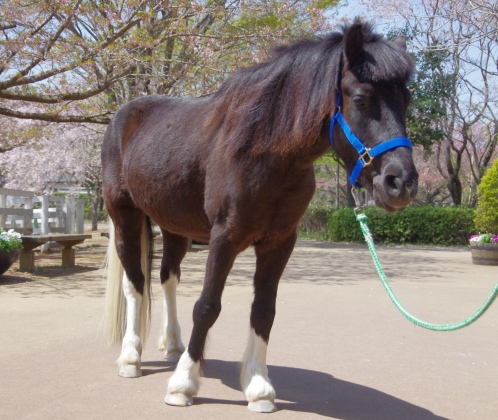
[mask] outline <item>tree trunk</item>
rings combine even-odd
[[[336,174],[335,193],[336,197],[335,198],[335,208],[338,209],[339,209],[339,204],[340,184],[339,178],[340,172],[340,165],[338,161],[337,163]]]
[[[452,199],[454,205],[461,205],[462,201],[462,184],[459,176],[462,162],[462,157],[464,146],[462,148],[452,147],[452,141],[448,140],[445,144],[445,156],[447,176],[446,177],[448,183],[447,187]],[[455,155],[451,155],[453,151]]]
[[[99,198],[97,194],[96,193],[96,197],[93,197],[92,202],[92,213],[91,217],[92,221],[92,231],[97,231],[98,229],[98,216]]]
[[[456,176],[449,178],[448,187],[448,189],[452,198],[453,204],[457,205],[461,205],[462,201],[462,185],[460,180],[458,176]]]

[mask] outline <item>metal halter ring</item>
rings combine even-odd
[[[374,157],[370,155],[370,148],[366,148],[365,152],[364,153],[360,155],[359,159],[360,159],[363,161],[363,165],[364,167],[370,165],[372,162],[374,158]]]

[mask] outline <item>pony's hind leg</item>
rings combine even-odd
[[[126,331],[122,343],[121,353],[117,361],[119,368],[119,375],[123,377],[137,377],[141,376],[141,365],[142,343],[138,333],[139,329],[139,321],[140,308],[142,301],[142,295],[138,293],[134,285],[129,279],[125,273],[123,276],[123,290],[126,301]]]
[[[296,237],[295,233],[284,240],[270,244],[262,243],[255,246],[257,259],[254,280],[254,300],[252,306],[250,320],[251,330],[242,365],[241,374],[241,383],[244,394],[248,402],[248,407],[251,411],[262,412],[271,412],[276,411],[275,401],[275,391],[268,376],[268,370],[266,364],[266,357],[269,338],[275,315],[275,307],[278,284],[281,276],[294,247]]]
[[[173,234],[163,230],[163,256],[160,274],[164,298],[163,321],[161,334],[159,340],[159,350],[163,350],[168,361],[174,363],[178,361],[185,349],[181,339],[181,331],[177,316],[176,295],[176,290],[181,276],[180,264],[186,253],[189,245],[189,240],[185,237]]]
[[[126,325],[120,355],[117,361],[119,368],[119,375],[123,377],[136,377],[141,376],[141,364],[142,342],[145,337],[148,323],[148,311],[150,300],[149,290],[150,258],[148,246],[150,228],[143,213],[135,208],[120,209],[119,216],[114,218],[115,228],[115,243],[117,253],[124,269],[122,280],[122,289],[126,302],[125,308]]]

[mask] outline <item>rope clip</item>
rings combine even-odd
[[[360,189],[354,186],[353,186],[351,190],[352,195],[354,199],[356,207],[355,206],[354,213],[356,217],[360,211],[361,212],[363,209],[363,205],[361,204],[360,195]]]

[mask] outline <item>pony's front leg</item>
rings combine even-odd
[[[168,382],[167,393],[164,400],[168,405],[183,406],[190,406],[193,402],[193,396],[197,395],[200,384],[201,370],[201,363],[204,353],[204,349],[208,331],[217,319],[221,310],[221,298],[226,279],[237,254],[237,250],[221,227],[214,226],[211,232],[210,246],[203,289],[200,297],[195,304],[193,314],[193,328],[188,348],[183,354],[180,359],[174,373]]]
[[[141,376],[141,359],[142,347],[141,340],[139,336],[139,325],[140,307],[142,300],[142,295],[137,291],[132,283],[124,273],[123,278],[123,290],[126,301],[126,331],[122,343],[122,347],[120,355],[117,361],[119,368],[119,375],[123,377],[137,377]]]
[[[266,364],[266,358],[268,342],[258,335],[252,326],[242,365],[241,374],[241,386],[248,403],[248,409],[252,411],[261,412],[273,412],[277,409],[274,401],[276,396],[275,391],[268,376],[268,370]]]
[[[248,403],[249,410],[259,412],[276,412],[275,397],[275,391],[268,376],[268,370],[266,364],[266,357],[269,338],[275,315],[275,307],[278,284],[281,276],[294,247],[296,236],[295,232],[286,239],[277,243],[262,243],[255,246],[257,259],[254,280],[254,290],[255,294],[250,317],[251,328],[250,335],[244,356],[241,372],[241,386]]]

